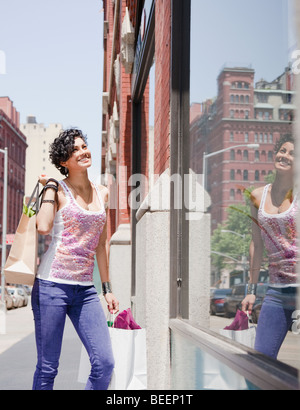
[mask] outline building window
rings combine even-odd
[[[247,109],[245,112],[245,119],[249,119],[249,112]]]
[[[255,153],[255,161],[259,161],[260,159],[260,154],[258,150],[256,150]]]
[[[248,143],[249,141],[249,134],[247,133],[245,133],[245,143]]]
[[[260,179],[260,173],[257,169],[255,172],[255,181],[259,181]]]
[[[248,170],[244,170],[243,175],[243,179],[244,181],[248,181]]]
[[[232,189],[230,191],[230,200],[235,200],[235,191],[236,190]]]
[[[235,170],[231,170],[230,173],[230,180],[233,181],[235,180]]]
[[[243,154],[243,159],[246,161],[248,161],[249,156],[248,151],[249,150],[245,150]]]
[[[234,110],[230,110],[230,118],[234,118]]]
[[[273,162],[273,151],[269,151],[268,154],[268,160],[269,162]]]
[[[230,158],[231,160],[235,160],[235,152],[236,151],[232,150],[230,152]]]

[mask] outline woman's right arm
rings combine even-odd
[[[255,194],[255,190],[252,197],[251,209],[252,221],[252,240],[250,244],[250,248],[249,252],[250,256],[250,284],[257,284],[259,279],[259,275],[263,258],[264,245],[261,234],[261,229],[258,224],[258,211],[259,205],[261,198],[258,192],[258,198]],[[247,295],[242,303],[242,310],[251,312],[256,299],[256,295]]]
[[[42,201],[50,201],[48,202],[41,203],[40,209],[37,215],[37,230],[40,235],[47,235],[51,232],[57,208],[58,195],[55,189],[50,188],[50,189],[45,190],[42,197]],[[39,181],[44,187],[49,179],[49,177],[43,175],[39,177]],[[57,185],[55,182],[51,181],[48,185]]]

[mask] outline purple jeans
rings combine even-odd
[[[91,372],[85,390],[107,390],[114,366],[114,362],[107,322],[95,288],[91,286],[60,284],[36,278],[32,293],[32,307],[34,316],[37,351],[37,364],[33,382],[33,390],[52,390],[57,373],[63,337],[66,315],[68,315],[89,355],[91,366]]]
[[[272,288],[270,287],[267,292],[266,296],[264,300],[258,322],[255,346],[255,350],[275,359],[277,359],[278,354],[282,344],[293,322],[292,315],[296,308],[296,302],[297,288],[293,287],[281,288]]]

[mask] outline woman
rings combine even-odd
[[[40,183],[45,187],[37,219],[37,229],[40,234],[45,235],[52,233],[52,242],[41,263],[32,293],[32,304],[34,316],[38,359],[33,385],[33,390],[52,390],[58,367],[66,315],[69,316],[77,332],[89,355],[91,363],[91,373],[86,386],[86,390],[106,390],[109,384],[114,364],[109,335],[105,316],[93,283],[94,256],[96,256],[102,283],[104,296],[110,312],[118,313],[118,302],[112,292],[109,280],[107,249],[106,216],[105,205],[108,200],[107,188],[94,186],[89,180],[87,171],[91,164],[91,153],[87,146],[86,140],[81,131],[74,129],[62,131],[50,148],[50,158],[52,162],[66,178],[59,182],[44,175],[40,176]]]
[[[275,163],[276,175],[274,183],[252,191],[252,202],[251,207],[253,224],[252,229],[252,241],[250,247],[250,282],[248,286],[248,293],[242,304],[243,311],[252,311],[256,298],[256,290],[263,257],[264,245],[267,251],[269,260],[269,267],[270,285],[263,303],[258,323],[255,349],[260,352],[276,359],[281,346],[292,323],[292,314],[296,308],[296,287],[298,283],[297,278],[298,245],[296,227],[296,217],[298,210],[297,196],[293,192],[294,140],[290,135],[284,135],[277,143],[275,149]]]

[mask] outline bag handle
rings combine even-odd
[[[27,204],[27,209],[29,209],[30,205],[33,210],[35,207],[35,212],[38,213],[40,208],[39,201],[39,199],[42,194],[42,192],[40,193],[39,185],[39,181],[38,181]],[[34,198],[36,198],[34,203],[32,203]]]
[[[110,312],[108,312],[107,317],[107,323],[108,327],[114,328],[114,323],[116,318],[116,314],[113,313],[112,315]]]

